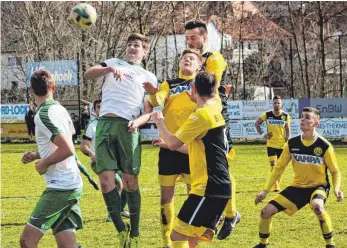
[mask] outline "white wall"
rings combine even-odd
[[[21,71],[19,66],[15,65],[13,66],[9,66],[8,59],[9,61],[9,57],[18,57],[21,55],[17,55],[8,53],[2,53],[1,56],[1,88],[11,89],[11,82],[13,81],[17,81],[18,83],[18,87],[20,88],[25,87],[25,74]],[[22,59],[22,65],[24,65],[24,70],[25,68],[25,57],[23,54]]]

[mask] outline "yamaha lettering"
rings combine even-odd
[[[300,163],[306,164],[310,164],[319,165],[323,164],[323,159],[320,157],[310,155],[300,154],[293,154],[295,160]]]

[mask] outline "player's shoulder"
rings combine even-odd
[[[92,120],[88,123],[87,128],[87,129],[95,126],[98,124],[98,119],[93,119],[95,120]]]
[[[282,111],[282,116],[289,117],[290,117],[289,113],[284,111]]]
[[[212,50],[210,51],[209,51],[205,54],[208,56],[206,56],[208,60],[217,60],[224,61],[224,59],[223,55],[219,52]]]
[[[326,139],[321,135],[319,133],[317,139],[316,143],[317,142],[318,142],[326,148],[332,147],[332,144]]]

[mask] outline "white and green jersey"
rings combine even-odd
[[[98,118],[96,118],[88,124],[86,131],[83,137],[84,139],[88,139],[91,143],[90,147],[91,153],[92,151],[95,155],[95,141],[96,135],[95,137],[96,131],[96,127],[98,123]]]
[[[101,65],[105,67],[108,66],[114,67],[121,72],[121,81],[115,79],[113,73],[106,74],[105,82],[102,89],[102,101],[101,105],[100,116],[110,113],[117,115],[128,120],[133,120],[140,116],[140,109],[144,99],[144,95],[145,91],[143,87],[143,82],[151,82],[156,88],[158,83],[155,75],[136,64],[131,64],[125,61],[115,58],[104,61]]]
[[[75,132],[71,118],[69,114],[64,107],[60,105],[57,101],[49,100],[41,105],[34,119],[35,123],[36,141],[41,159],[46,158],[53,154],[58,147],[52,142],[58,134],[63,133],[69,143],[73,146],[72,136]],[[75,159],[75,155],[73,155],[68,158],[58,163],[49,166],[44,176],[47,188],[66,189],[75,189],[80,187],[83,185],[79,170]]]

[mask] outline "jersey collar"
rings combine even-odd
[[[46,101],[40,105],[39,109],[44,106],[51,105],[57,102],[53,99],[51,99]]]

